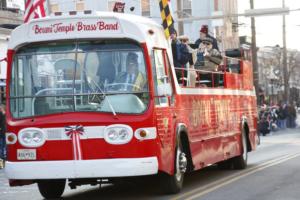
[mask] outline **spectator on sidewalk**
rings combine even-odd
[[[286,128],[287,112],[287,108],[286,104],[281,104],[279,105],[278,114],[278,125],[280,129],[284,129]]]
[[[259,122],[259,133],[263,135],[263,136],[267,136],[265,135],[270,133],[270,126],[268,121],[266,117],[264,116],[263,115]]]
[[[5,140],[6,124],[5,111],[5,107],[4,105],[0,105],[0,169],[4,167],[4,162],[6,159],[6,138]]]
[[[260,108],[259,115],[259,122],[258,127],[259,133],[263,135],[264,137],[265,135],[270,133],[270,114],[268,110],[268,108],[266,104],[265,104]]]
[[[294,106],[295,105],[289,104],[288,103],[287,110],[287,128],[295,128],[296,126],[296,110]]]
[[[270,130],[273,131],[277,131],[278,129],[278,116],[277,112],[278,110],[277,105],[273,105],[270,109]]]

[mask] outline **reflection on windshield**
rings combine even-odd
[[[24,47],[18,51],[14,59],[10,92],[11,100],[11,111],[14,117],[18,118],[55,113],[81,111],[90,111],[103,112],[136,114],[144,112],[148,105],[149,98],[148,89],[148,85],[143,53],[140,47],[131,43],[119,41],[118,45],[114,43],[108,44],[88,42],[83,42],[60,45],[60,46],[49,44],[28,47]]]

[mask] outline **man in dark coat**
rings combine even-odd
[[[278,118],[279,128],[284,129],[286,128],[287,115],[288,115],[287,109],[287,105],[285,104],[281,104],[278,111]]]
[[[177,37],[177,31],[174,29],[172,29],[171,32],[171,43],[173,59],[174,64],[175,68],[181,68],[182,66],[182,65],[179,61],[180,51],[179,53],[179,48],[178,48],[180,44],[180,42]]]
[[[216,38],[215,38],[212,36],[208,34],[208,27],[207,25],[203,25],[200,30],[200,38],[197,40],[196,40],[195,44],[198,48],[200,44],[204,38],[208,38],[207,37],[212,39],[212,43],[213,47],[211,48],[218,50],[219,52],[218,44]]]

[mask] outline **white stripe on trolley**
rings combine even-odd
[[[178,88],[178,94],[189,95],[220,95],[237,96],[256,96],[254,90],[241,90],[218,88]]]
[[[80,139],[95,139],[104,138],[104,130],[105,126],[85,126],[83,135],[79,135]],[[66,135],[66,132],[64,127],[58,127],[56,128],[43,128],[44,133],[45,132],[47,136],[47,140],[70,140],[70,137]]]
[[[106,126],[84,126],[84,131],[82,135],[80,134],[76,134],[74,135],[78,135],[78,140],[95,139],[103,139],[104,137],[104,130]],[[71,140],[71,138],[67,135],[64,127],[54,127],[52,128],[42,128],[42,129],[46,135],[46,140],[48,141],[67,140]],[[157,136],[157,132],[156,127],[142,127],[135,130],[134,135],[138,140],[146,140],[155,139]],[[146,138],[141,138],[139,135],[140,130],[146,130],[148,134]]]

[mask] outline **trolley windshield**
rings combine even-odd
[[[14,57],[11,75],[10,90],[10,110],[14,118],[20,118],[67,112],[108,112],[116,114],[120,113],[133,114],[143,113],[148,106],[149,96],[148,83],[143,51],[141,47],[133,42],[117,40],[111,41],[66,42],[56,42],[33,45],[28,45],[19,49]]]

